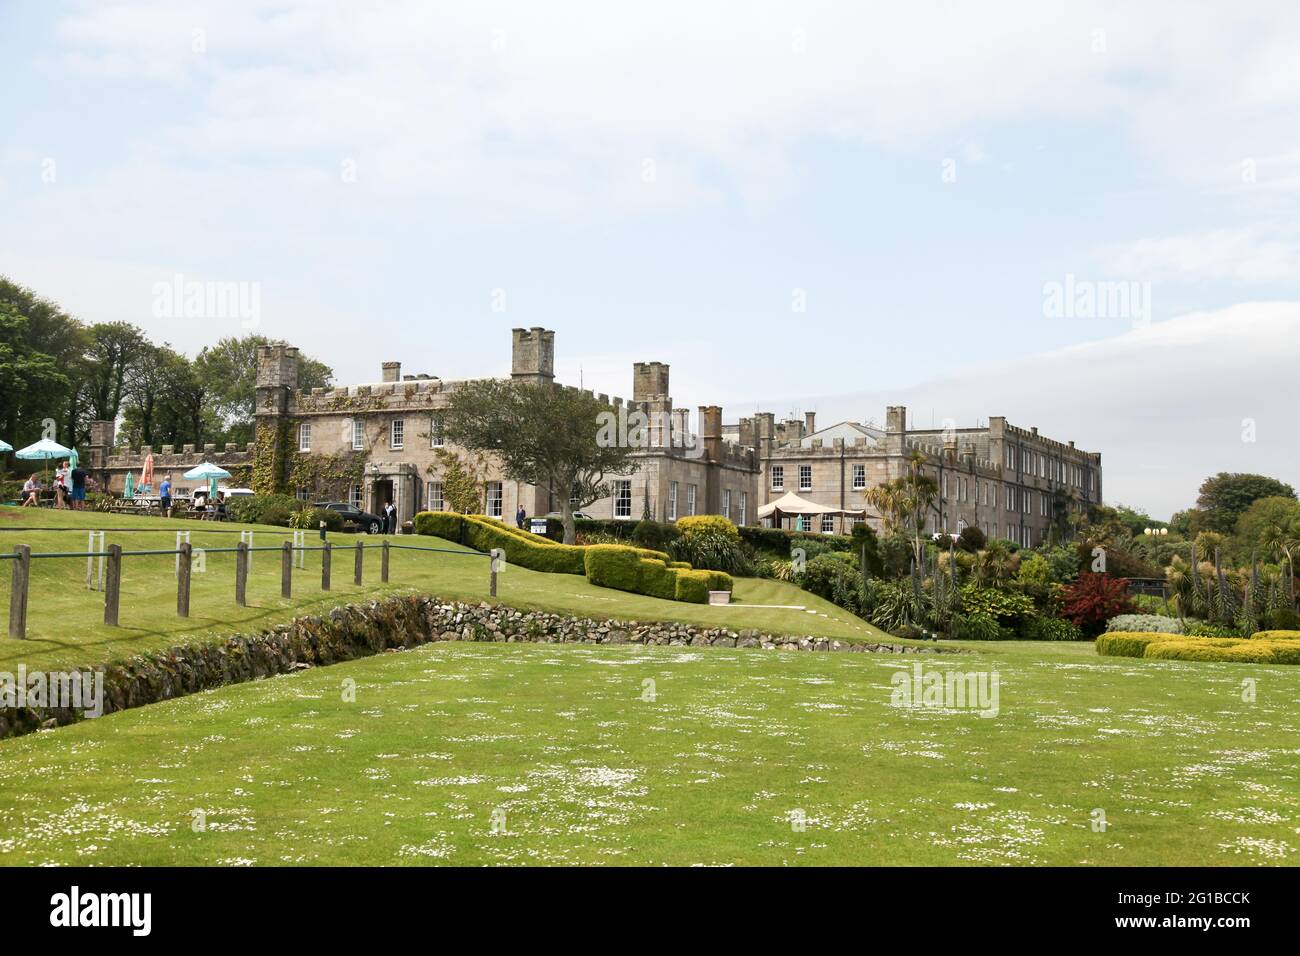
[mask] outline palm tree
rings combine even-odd
[[[1265,548],[1284,559],[1288,568],[1287,581],[1287,596],[1293,608],[1295,604],[1295,591],[1294,586],[1295,574],[1294,559],[1296,554],[1300,549],[1300,521],[1293,519],[1279,519],[1265,528],[1262,542]]]

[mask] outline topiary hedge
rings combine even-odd
[[[707,603],[709,590],[732,590],[733,582],[729,575],[718,572],[691,569],[669,564],[663,555],[619,545],[588,545],[583,549],[587,579],[596,585],[665,599],[697,603]]]
[[[1143,656],[1150,659],[1216,662],[1275,663],[1274,646],[1271,642],[1252,642],[1244,640],[1237,640],[1225,647],[1221,642],[1229,639],[1186,639],[1182,640],[1156,642],[1148,647]]]
[[[553,573],[583,574],[595,585],[674,600],[707,603],[709,590],[732,590],[733,582],[729,575],[706,571],[694,571],[687,562],[670,562],[669,555],[660,551],[617,544],[579,546],[562,544],[483,516],[438,512],[420,512],[413,521],[415,533],[445,538],[486,553],[497,548],[504,552],[507,562],[532,570]],[[679,597],[679,579],[684,575],[690,575],[680,589],[683,596]],[[700,598],[699,580],[707,583]]]
[[[1300,634],[1295,640],[1226,638],[1197,638],[1161,633],[1137,633],[1111,632],[1099,636],[1096,643],[1098,653],[1105,656],[1141,657],[1146,659],[1277,664],[1300,664]]]
[[[1096,637],[1096,648],[1098,655],[1106,656],[1143,657],[1146,649],[1150,644],[1162,641],[1181,639],[1181,635],[1156,632],[1107,632]]]
[[[1265,630],[1254,633],[1250,637],[1251,640],[1290,641],[1300,641],[1300,630]]]

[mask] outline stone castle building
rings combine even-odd
[[[864,517],[822,516],[803,526],[813,531],[846,532],[854,520],[867,520],[879,529],[882,520],[866,499],[868,489],[908,473],[914,452],[925,457],[919,470],[935,479],[941,493],[926,521],[928,530],[957,532],[969,524],[1027,546],[1039,544],[1060,515],[1101,501],[1101,457],[996,418],[980,428],[908,429],[906,408],[887,408],[885,427],[847,421],[817,430],[814,413],[778,423],[772,413],[760,413],[725,427],[719,405],[700,406],[693,431],[688,409],[673,405],[668,365],[660,362],[634,363],[631,400],[599,394],[623,420],[640,413],[647,423],[631,475],[610,477],[611,496],[581,509],[595,517],[637,520],[647,514],[665,522],[693,514],[723,514],[738,524],[756,523],[759,507],[790,492],[813,502]],[[365,510],[378,511],[391,499],[403,522],[421,510],[446,508],[443,479],[448,452],[468,462],[477,457],[443,443],[439,418],[461,382],[403,373],[398,361],[383,362],[378,382],[303,390],[298,389],[298,350],[274,344],[259,351],[256,387],[257,442],[246,447],[161,449],[154,468],[179,472],[209,458],[244,476],[255,489],[271,480],[306,500],[349,500]],[[559,491],[509,479],[489,456],[471,462],[484,484],[482,511],[509,521],[521,504],[530,516],[559,511]],[[555,332],[541,328],[512,330],[512,380],[554,384]],[[118,492],[126,471],[138,467],[146,450],[113,449],[112,423],[96,423],[90,461]]]

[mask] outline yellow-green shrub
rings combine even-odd
[[[1274,647],[1270,642],[1239,641],[1229,646],[1211,643],[1209,639],[1189,639],[1185,640],[1154,642],[1147,647],[1143,657],[1151,659],[1211,662],[1276,663]]]
[[[693,571],[687,562],[669,562],[669,555],[663,552],[617,544],[581,546],[565,545],[483,516],[438,512],[421,512],[415,516],[414,527],[417,533],[445,538],[484,552],[501,549],[508,563],[543,572],[583,574],[595,585],[673,600],[687,600],[706,604],[709,590],[731,590],[731,577],[719,572]],[[703,575],[706,586],[702,597],[698,596],[698,588],[690,583],[682,588],[683,597],[678,596],[677,576],[688,573]]]
[[[675,525],[680,534],[687,536],[703,532],[715,532],[734,539],[739,540],[739,532],[736,526],[728,519],[720,515],[694,515],[678,518]]]
[[[421,512],[414,518],[414,527],[417,533],[441,537],[467,545],[482,553],[501,548],[508,563],[543,572],[584,574],[582,547],[557,543],[539,535],[532,535],[485,516],[465,515],[443,512]]]
[[[1108,656],[1142,657],[1147,647],[1151,644],[1172,639],[1180,639],[1182,635],[1157,632],[1123,632],[1117,631],[1100,634],[1096,640],[1096,650],[1099,655]]]
[[[1291,641],[1300,640],[1300,631],[1288,630],[1264,630],[1252,634],[1250,639],[1255,640],[1286,640]]]
[[[675,583],[675,599],[679,601],[698,603],[708,603],[709,590],[717,590],[711,587],[713,573],[706,570],[680,570],[676,572]]]
[[[584,563],[588,580],[597,585],[665,599],[707,604],[709,590],[731,590],[733,585],[730,576],[719,572],[693,570],[687,565],[681,568],[680,562],[668,563],[663,553],[617,545],[591,545],[584,548]]]

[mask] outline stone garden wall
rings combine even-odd
[[[903,653],[951,652],[955,649],[885,643],[853,644],[823,637],[772,636],[755,631],[697,627],[685,624],[587,619],[498,605],[449,602],[426,596],[403,595],[363,604],[351,604],[333,609],[326,617],[306,616],[257,634],[233,636],[225,640],[184,645],[107,664],[104,668],[104,714],[146,705],[208,689],[341,662],[436,641],[519,642],[741,647],[796,651]],[[81,720],[81,715],[69,709],[29,707],[0,710],[0,739]]]

